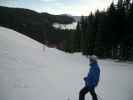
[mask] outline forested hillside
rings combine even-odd
[[[71,17],[66,15],[53,15],[46,13],[39,13],[28,9],[18,8],[14,8],[4,7],[0,6],[0,26],[8,27],[9,28],[13,29],[30,37],[42,43],[45,43],[47,41],[51,43],[58,44],[57,42],[62,42],[64,40],[63,35],[64,37],[63,32],[61,35],[60,33],[61,30],[54,29],[52,25],[53,25],[53,23],[69,24],[75,21],[74,18]]]
[[[90,13],[90,15],[88,16],[82,16],[82,17],[77,26],[77,28],[75,36],[72,36],[74,41],[73,44],[73,49],[70,50],[75,51],[79,51],[83,53],[84,55],[95,54],[101,57],[105,57],[116,58],[123,60],[132,60],[133,58],[133,2],[130,0],[118,0],[117,4],[113,2],[108,8],[108,9],[104,11],[100,11],[98,10],[94,13]]]

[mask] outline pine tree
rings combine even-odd
[[[74,44],[73,42],[74,47],[74,51],[79,52],[80,52],[81,47],[80,49],[81,36],[81,29],[80,22],[78,22],[77,25],[76,30],[74,36]]]

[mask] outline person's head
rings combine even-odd
[[[97,62],[98,58],[96,55],[92,55],[90,56],[89,57],[90,64],[95,63],[99,62],[98,61]]]

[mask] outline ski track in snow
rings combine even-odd
[[[89,67],[89,63],[87,58],[83,56],[79,53],[71,54],[63,52],[53,48],[49,48],[45,46],[45,51],[43,51],[43,45],[21,34],[11,30],[4,28],[0,27],[0,100],[69,100],[67,99],[74,100],[78,100],[78,95],[79,91],[84,85],[83,77],[87,74]],[[101,80],[98,87],[96,89],[97,94],[104,100],[133,100],[133,77],[132,79],[133,73],[133,64],[131,63],[114,62],[113,60],[107,59],[105,60],[100,60],[99,62],[101,69]],[[86,100],[92,100],[89,94],[86,96]]]

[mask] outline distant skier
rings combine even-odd
[[[85,96],[89,91],[91,95],[93,100],[98,100],[97,96],[95,92],[95,88],[98,84],[100,75],[100,69],[98,64],[97,57],[94,55],[93,55],[89,57],[90,63],[90,69],[88,74],[87,77],[84,78],[85,83],[85,87],[82,89],[81,90],[79,94],[79,100],[85,100]]]

